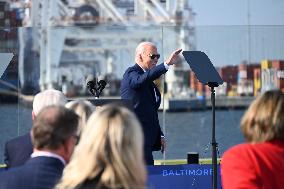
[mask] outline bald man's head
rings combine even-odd
[[[63,106],[67,103],[67,99],[64,94],[60,91],[52,89],[48,89],[50,90],[46,90],[39,93],[34,97],[33,104],[33,112],[34,116],[38,116],[36,115],[45,107],[52,105],[56,105]]]
[[[136,47],[135,56],[135,61],[140,67],[146,71],[154,67],[157,63],[160,56],[157,52],[157,48],[155,44],[151,42],[142,42]]]

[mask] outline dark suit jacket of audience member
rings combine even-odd
[[[56,184],[59,180],[61,178],[64,167],[63,163],[59,159],[51,157],[35,157],[30,159],[23,165],[18,167],[12,168],[6,171],[0,172],[0,189],[53,189]]]
[[[26,134],[21,136],[15,137],[17,138],[12,139],[5,144],[4,157],[4,161],[7,166],[7,168],[19,166],[24,164],[30,157],[33,151],[33,147],[31,139],[30,133],[28,133]]]
[[[161,146],[161,135],[163,135],[160,126],[157,112],[161,102],[161,95],[158,89],[153,82],[153,81],[159,77],[167,71],[163,63],[156,66],[150,70],[146,72],[137,64],[127,69],[124,75],[121,83],[121,87],[120,91],[122,99],[131,99],[134,107],[135,112],[142,125],[144,134],[145,142],[145,146],[153,149],[151,151],[160,150]],[[156,97],[154,96],[156,91]]]

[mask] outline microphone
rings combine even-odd
[[[94,95],[95,95],[96,87],[96,80],[93,75],[89,75],[86,80],[86,85],[90,92]]]
[[[100,80],[97,84],[98,85],[97,90],[97,97],[99,97],[99,96],[107,84],[108,83],[104,80]]]

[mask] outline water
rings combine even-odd
[[[170,113],[166,113],[165,120],[165,133],[167,141],[167,146],[166,159],[186,159],[187,152],[198,152],[201,158],[207,158],[211,157],[212,123],[212,117],[211,112],[209,109],[208,111],[186,112]],[[243,142],[244,140],[240,130],[240,120],[244,113],[244,110],[216,110],[216,126],[215,132],[216,140],[218,144],[219,156],[223,154],[225,150],[232,146]],[[161,153],[155,153],[155,159],[161,159],[162,157]],[[160,123],[162,123],[162,112],[160,115]]]
[[[208,111],[186,112],[170,113],[166,113],[165,118],[165,132],[167,143],[166,159],[186,159],[187,152],[193,151],[198,152],[200,157],[211,157],[211,135],[212,131],[211,112],[209,109]],[[0,160],[1,164],[3,161],[4,145],[6,141],[19,135],[29,132],[32,125],[31,114],[31,109],[16,105],[5,105],[1,104],[0,107],[0,152],[1,155]],[[245,110],[216,110],[216,138],[219,148],[219,156],[221,156],[225,150],[234,145],[243,142],[243,138],[239,128],[239,122]],[[160,152],[155,152],[154,155],[155,159],[162,159],[163,157]],[[160,123],[162,124],[163,113],[159,113]]]

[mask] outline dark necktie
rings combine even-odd
[[[158,100],[158,98],[155,85],[153,82],[151,86],[151,91],[155,101],[156,103]]]

